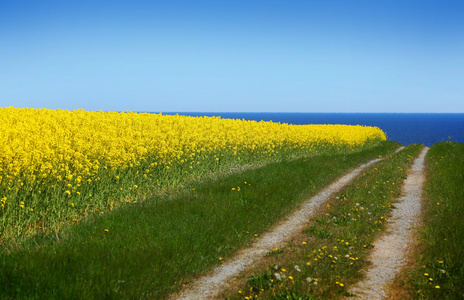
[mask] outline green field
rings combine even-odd
[[[306,229],[298,238],[302,239],[300,244],[270,251],[267,256],[270,264],[254,270],[230,294],[230,299],[260,296],[264,299],[322,299],[349,296],[347,289],[362,278],[361,270],[368,265],[367,257],[373,241],[384,232],[384,224],[400,193],[402,183],[414,158],[418,155],[423,146],[413,145],[397,153],[398,143],[384,142],[378,146],[352,154],[314,156],[268,164],[258,168],[203,179],[181,188],[123,206],[103,215],[92,215],[77,224],[69,226],[58,232],[36,235],[19,244],[2,242],[2,252],[0,258],[0,299],[159,299],[179,290],[183,284],[207,272],[263,234],[274,224],[296,209],[298,205],[353,168],[381,155],[386,159],[373,165],[332,199],[310,220]],[[464,145],[455,143],[440,143],[431,148],[426,159],[428,176],[425,191],[424,227],[421,233],[421,246],[417,270],[406,274],[409,280],[405,287],[412,297],[422,299],[458,299],[463,296],[461,289],[463,282],[463,203]],[[278,282],[275,266],[286,279]]]

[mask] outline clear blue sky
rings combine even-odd
[[[309,1],[237,0],[96,1],[0,0],[0,106],[118,111],[185,112],[464,112],[464,1],[326,0]]]

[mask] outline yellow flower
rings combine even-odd
[[[24,195],[15,193],[15,187],[41,187],[35,190],[39,200],[43,199],[43,195],[59,195],[56,200],[58,213],[63,215],[69,205],[65,197],[87,195],[99,185],[115,184],[132,171],[136,180],[156,181],[158,186],[168,178],[178,178],[193,176],[193,170],[203,171],[209,167],[212,161],[220,167],[251,162],[265,162],[279,160],[286,157],[299,157],[317,154],[321,145],[336,148],[361,149],[367,142],[386,141],[386,134],[377,127],[338,125],[300,125],[225,119],[218,117],[207,117],[201,118],[175,115],[123,112],[93,112],[80,109],[75,111],[5,107],[0,109],[0,152],[2,156],[2,168],[0,172],[0,189],[5,192],[1,199],[1,206],[6,207],[7,197],[21,200]],[[119,186],[108,186],[108,189],[116,190],[120,188],[119,193],[133,193],[140,190],[140,194],[145,194],[142,186],[124,183]],[[101,205],[96,194],[90,206]],[[119,203],[127,202],[124,197],[113,195],[118,199]],[[75,212],[71,212],[63,218],[72,219]],[[242,191],[238,185],[234,190]],[[159,179],[151,178],[154,173]],[[23,204],[14,208],[24,208]]]

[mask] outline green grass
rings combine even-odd
[[[352,168],[373,158],[390,153],[398,147],[398,143],[386,142],[374,148],[351,154],[328,156],[324,155],[272,164],[192,185],[174,192],[124,206],[100,216],[91,216],[81,222],[55,234],[38,235],[15,247],[4,243],[4,251],[0,256],[0,295],[5,299],[128,299],[161,298],[179,289],[182,284],[220,264],[220,258],[227,257],[248,244],[278,220],[292,211],[297,205]]]
[[[427,167],[427,183],[425,189],[424,214],[424,227],[421,233],[418,267],[409,277],[409,286],[412,297],[419,299],[464,299],[464,172],[464,144],[445,142],[431,146],[426,157]]]
[[[414,158],[420,153],[422,145],[411,145],[398,153],[388,156],[382,161],[370,167],[364,174],[357,178],[332,199],[311,219],[307,229],[289,245],[284,250],[282,254],[268,259],[260,270],[250,274],[248,281],[234,291],[228,299],[254,299],[257,295],[261,299],[325,299],[340,298],[352,295],[346,291],[349,287],[363,278],[362,270],[369,265],[367,258],[373,243],[385,230],[385,223],[394,207],[394,203],[401,193],[401,187]],[[290,295],[289,298],[278,298],[282,295]],[[262,281],[268,280],[267,284]]]
[[[285,143],[278,145],[268,144],[252,149],[245,147],[227,147],[223,150],[205,149],[198,149],[192,153],[190,149],[177,149],[179,156],[161,159],[159,155],[155,153],[126,162],[127,166],[121,166],[114,169],[105,161],[92,161],[93,166],[87,171],[76,172],[75,168],[81,164],[76,161],[56,164],[47,176],[42,176],[40,163],[35,166],[36,170],[33,176],[20,173],[16,174],[14,179],[8,179],[12,174],[5,173],[8,167],[0,160],[0,240],[19,243],[37,233],[47,233],[58,231],[69,224],[78,222],[90,214],[106,212],[140,198],[145,198],[168,191],[230,171],[239,171],[249,167],[254,167],[304,156],[344,154],[368,149],[378,144],[379,140],[375,139],[356,146],[323,143],[303,146],[290,143]]]

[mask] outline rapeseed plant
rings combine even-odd
[[[158,190],[172,189],[180,186],[193,178],[233,166],[274,161],[319,153],[324,150],[339,151],[360,149],[367,143],[387,140],[384,132],[376,127],[337,125],[294,125],[266,122],[224,119],[217,117],[194,117],[128,112],[95,112],[80,110],[73,111],[6,107],[0,109],[0,184],[1,210],[0,237],[6,239],[45,230],[57,222],[55,229],[70,220],[77,220],[90,213],[109,210],[131,199],[153,194]],[[241,187],[237,186],[235,191],[240,191]]]

